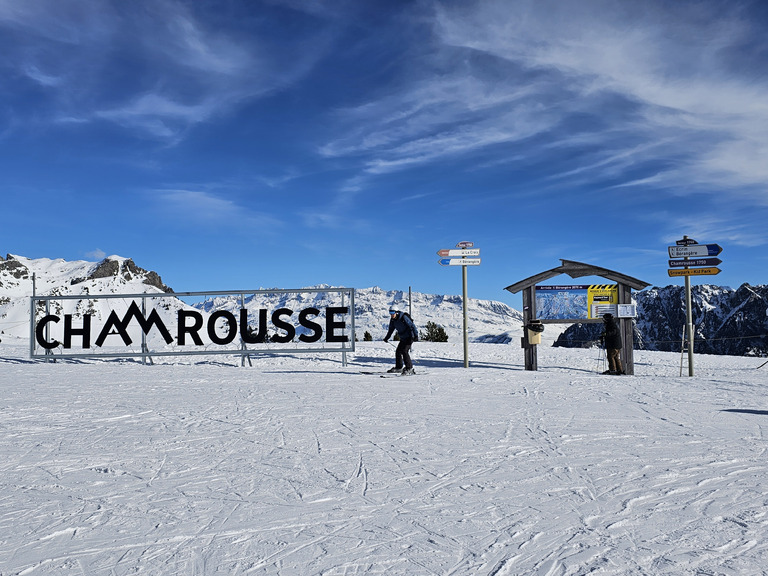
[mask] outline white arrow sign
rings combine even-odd
[[[479,256],[480,254],[480,249],[443,249],[437,251],[437,254],[442,257],[456,257]]]
[[[481,258],[445,258],[438,261],[440,265],[447,266],[476,266],[481,264]]]
[[[668,251],[670,258],[698,257],[717,256],[722,252],[722,247],[717,244],[694,244],[696,245],[682,246],[669,246]]]

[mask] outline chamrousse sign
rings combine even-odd
[[[323,288],[306,290],[262,290],[231,292],[196,292],[170,293],[33,296],[30,311],[30,357],[47,357],[54,353],[59,357],[134,357],[206,354],[237,354],[293,352],[354,352],[354,288]],[[198,301],[195,305],[186,304],[188,300]]]

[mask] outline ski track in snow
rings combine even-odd
[[[414,351],[418,376],[385,380],[358,372],[389,368],[393,349],[381,343],[361,343],[345,368],[337,355],[255,357],[253,367],[239,368],[239,361],[145,365],[132,362],[24,363],[24,347],[0,347],[0,575],[75,574],[422,575],[765,574],[768,563],[768,495],[764,492],[767,409],[763,386],[768,369],[754,370],[760,359],[698,356],[697,377],[679,377],[679,354],[636,351],[636,376],[614,377],[596,374],[594,351],[539,348],[539,372],[522,370],[522,351],[513,345],[471,345],[472,368],[462,369],[460,345],[417,343]]]

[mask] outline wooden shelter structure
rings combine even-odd
[[[535,292],[536,284],[562,274],[566,274],[573,278],[589,276],[597,276],[616,282],[618,289],[618,305],[631,304],[631,289],[642,290],[651,284],[615,271],[584,263],[561,259],[561,266],[537,274],[504,288],[514,294],[522,291],[524,328],[523,333],[523,343],[526,370],[538,370],[536,344],[531,342],[528,326],[533,323],[593,323],[602,322],[602,319],[579,319],[555,320],[537,319]],[[622,365],[626,374],[634,374],[633,347],[633,329],[632,318],[620,317],[618,319],[623,345],[621,352]]]

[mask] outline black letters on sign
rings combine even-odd
[[[319,309],[312,307],[302,310],[299,314],[299,321],[300,325],[311,330],[313,334],[302,334],[298,337],[301,342],[312,343],[319,341],[321,339],[323,331],[321,326],[315,322],[311,321],[306,317],[310,315],[315,316],[320,314]]]
[[[293,317],[294,311],[288,308],[279,308],[270,315],[268,309],[258,309],[258,325],[249,325],[249,311],[245,308],[239,309],[239,315],[225,310],[216,311],[206,317],[198,310],[181,309],[177,311],[176,341],[179,347],[190,345],[205,346],[200,333],[204,328],[211,343],[222,346],[230,344],[239,336],[244,344],[257,344],[266,342],[269,336],[269,320],[276,331],[271,338],[275,343],[288,343],[294,340],[299,331],[298,341],[305,343],[314,343],[322,340],[325,332],[325,341],[329,343],[349,342],[349,336],[342,333],[347,327],[343,316],[349,314],[349,307],[328,307],[324,310],[325,326],[318,319],[324,312],[316,307],[308,307],[299,311],[297,319]],[[135,320],[145,335],[154,328],[169,345],[174,340],[157,310],[152,309],[146,318],[136,302],[131,302],[122,318],[113,309],[99,330],[95,342],[96,347],[102,347],[109,336],[118,336],[126,347],[134,344],[128,329]],[[71,314],[63,314],[64,321],[62,342],[46,336],[49,326],[62,321],[58,315],[46,315],[36,324],[34,337],[38,345],[47,350],[62,346],[69,350],[79,340],[83,349],[91,348],[92,326],[92,315],[82,315],[82,325],[77,325],[78,318]]]
[[[277,328],[285,331],[285,335],[276,334],[272,337],[274,342],[285,343],[292,341],[295,336],[295,327],[291,324],[281,319],[281,316],[291,316],[294,312],[287,308],[281,308],[272,313],[272,324]]]
[[[83,327],[80,329],[73,328],[72,323],[72,314],[65,314],[64,319],[64,339],[63,346],[66,350],[71,348],[71,338],[74,334],[83,337],[82,349],[90,348],[91,320],[91,315],[83,315]]]
[[[246,344],[264,343],[266,339],[267,329],[267,309],[260,309],[259,314],[258,331],[251,330],[248,324],[248,310],[243,307],[240,311],[240,333],[243,340]]]
[[[177,317],[177,341],[179,346],[184,346],[186,343],[186,334],[190,335],[195,345],[202,347],[203,343],[198,333],[204,322],[202,314],[196,311],[179,310]],[[187,326],[186,321],[187,318],[192,318],[193,322],[192,326]]]
[[[37,325],[35,331],[37,343],[43,348],[49,350],[58,347],[60,343],[56,339],[50,342],[45,339],[45,329],[48,323],[53,322],[57,323],[61,320],[58,316],[52,315],[44,316]]]
[[[349,307],[328,307],[326,310],[326,342],[348,342],[350,338],[346,335],[336,335],[335,332],[336,329],[344,330],[346,326],[346,321],[336,321],[334,317],[337,314],[345,314],[349,312]]]
[[[237,326],[237,321],[234,315],[231,312],[220,310],[211,314],[208,321],[208,334],[212,342],[216,344],[223,345],[229,344],[234,340],[238,333]],[[219,318],[225,319],[228,329],[227,334],[220,338],[216,332],[216,323]]]

